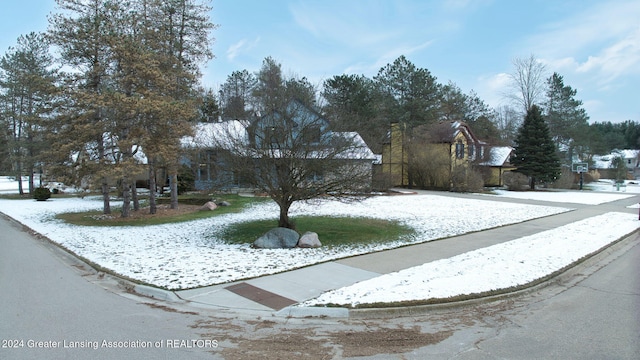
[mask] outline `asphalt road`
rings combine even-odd
[[[130,294],[109,276],[103,276],[54,246],[29,234],[16,224],[0,216],[0,359],[113,359],[240,358],[263,359],[559,359],[638,359],[640,348],[640,236],[636,235],[620,245],[549,284],[530,293],[497,301],[445,308],[438,307],[420,312],[347,319],[302,319],[262,318],[159,302]]]
[[[0,216],[0,359],[100,359],[131,358],[142,359],[211,358],[211,352],[216,353],[215,341],[192,326],[199,319],[197,315],[167,309],[140,298],[121,296],[115,286],[77,262],[55,247],[26,233],[18,226]]]
[[[573,275],[535,293],[517,298],[511,301],[497,302],[494,307],[487,305],[488,310],[472,327],[461,329],[457,350],[452,348],[453,344],[449,342],[425,349],[423,354],[433,355],[447,353],[446,359],[640,359],[640,236],[636,235],[625,246],[594,263],[576,269]]]

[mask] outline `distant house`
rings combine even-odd
[[[272,157],[294,156],[307,161],[316,161],[327,157],[328,152],[338,151],[329,155],[332,159],[347,160],[352,166],[357,166],[360,171],[366,171],[371,176],[373,163],[377,158],[357,132],[334,132],[329,129],[329,123],[320,114],[296,101],[292,101],[286,111],[291,113],[285,115],[275,112],[259,117],[252,122],[235,120],[213,123],[196,124],[195,136],[183,139],[182,145],[191,155],[184,162],[195,170],[195,181],[196,189],[201,190],[219,188],[233,188],[237,189],[246,187],[241,178],[234,170],[233,165],[225,162],[225,154],[232,153],[239,157],[258,159],[266,154]],[[327,181],[322,173],[315,173],[310,181]],[[339,150],[328,148],[325,144],[342,144]]]
[[[453,175],[456,169],[473,167],[482,170],[485,186],[503,186],[502,176],[504,172],[515,169],[508,163],[512,148],[508,147],[491,147],[485,142],[477,138],[468,124],[458,121],[444,121],[432,125],[413,128],[410,135],[401,123],[392,123],[387,142],[383,146],[381,173],[386,175],[392,186],[420,186],[425,183],[429,188],[450,189]],[[428,166],[428,173],[420,173]],[[421,170],[420,164],[425,164]]]
[[[614,171],[612,171],[612,162],[614,158],[619,157],[623,158],[624,162],[625,163],[631,179],[636,179],[640,177],[640,150],[624,149],[626,150],[615,150],[606,155],[594,155],[592,159],[593,161],[593,166],[600,174],[600,178],[614,179],[615,177]]]
[[[489,154],[486,159],[477,165],[482,169],[485,186],[492,187],[499,187],[504,186],[504,173],[506,172],[515,170],[515,167],[509,162],[514,149],[509,146],[501,146],[497,147],[489,147]]]

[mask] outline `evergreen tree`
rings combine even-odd
[[[382,145],[385,140],[389,125],[388,121],[380,112],[381,95],[372,80],[362,75],[339,75],[325,81],[323,85],[322,97],[326,102],[323,109],[334,130],[339,131],[357,131],[373,151],[378,153],[382,152]]]
[[[101,0],[56,0],[59,11],[50,17],[49,37],[53,45],[57,46],[60,55],[59,63],[74,70],[66,76],[66,105],[62,110],[58,119],[58,126],[51,131],[55,136],[55,146],[58,166],[57,172],[66,176],[67,180],[79,185],[84,178],[90,178],[99,183],[102,191],[104,214],[110,214],[109,185],[107,180],[111,175],[110,161],[108,151],[108,138],[104,136],[108,131],[109,123],[104,102],[100,99],[100,95],[108,91],[109,79],[112,63],[110,59],[111,53],[106,40],[109,33],[107,26],[111,21],[111,17]]]
[[[577,91],[569,86],[564,84],[563,77],[555,72],[551,77],[547,79],[547,87],[546,100],[544,104],[545,110],[545,118],[549,125],[550,134],[556,143],[558,148],[567,153],[565,160],[569,164],[572,160],[575,148],[586,144],[588,131],[588,116],[584,108],[582,108],[582,101],[575,99]]]
[[[57,70],[52,69],[53,59],[49,52],[49,44],[44,35],[33,32],[19,37],[16,48],[11,48],[0,60],[0,96],[3,110],[0,114],[0,119],[4,120],[3,129],[7,129],[6,136],[6,151],[19,185],[19,194],[24,194],[22,179],[23,175],[28,177],[28,192],[32,194],[35,187],[34,180],[34,173],[42,169],[44,152],[46,147],[45,138],[47,121],[52,114],[56,96],[58,75]]]
[[[498,130],[494,122],[497,115],[473,90],[468,94],[464,94],[458,86],[452,82],[440,87],[440,118],[444,120],[453,121],[461,121],[467,123],[471,128],[476,136],[482,140],[495,144],[499,142],[500,138]]]
[[[150,181],[155,180],[156,167],[165,165],[170,177],[172,208],[177,207],[177,177],[181,138],[192,131],[191,123],[198,115],[197,91],[200,74],[199,65],[211,57],[209,32],[216,27],[208,19],[210,7],[199,0],[144,0],[133,2],[122,0],[57,0],[61,12],[52,16],[50,36],[60,49],[62,63],[74,69],[69,82],[69,104],[63,124],[58,130],[61,152],[68,158],[77,153],[77,167],[84,170],[80,178],[86,175],[101,178],[105,213],[110,213],[107,178],[118,179],[122,187],[123,199],[122,217],[128,217],[130,195],[134,199],[134,210],[137,206],[135,190],[131,177],[139,166],[136,154],[142,146],[148,158]],[[153,191],[151,197],[151,212],[155,212]]]
[[[560,163],[556,151],[555,145],[550,135],[549,129],[537,105],[533,105],[528,111],[523,123],[519,130],[515,141],[516,143],[511,160],[512,164],[517,167],[517,171],[530,177],[530,187],[533,191],[537,182],[553,182],[560,174]]]
[[[257,81],[254,75],[246,70],[232,72],[227,78],[225,82],[221,87],[220,92],[220,100],[224,120],[233,119],[246,120],[249,116],[249,111],[252,101],[252,92],[256,85]]]
[[[202,89],[199,95],[200,101],[198,115],[198,121],[206,123],[207,122],[213,122],[218,121],[218,118],[222,115],[218,104],[218,100],[212,88],[208,89]]]
[[[439,93],[436,78],[426,69],[418,68],[402,55],[393,62],[383,67],[374,78],[381,92],[385,97],[383,103],[385,107],[384,114],[389,122],[401,122],[407,124],[412,128],[418,125],[437,123],[439,106]]]

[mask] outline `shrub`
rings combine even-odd
[[[503,179],[504,183],[508,190],[513,191],[520,191],[526,189],[529,185],[529,181],[527,176],[521,173],[510,171],[503,174]]]
[[[51,197],[51,191],[47,188],[41,187],[39,187],[34,190],[33,194],[33,198],[37,200],[38,201],[45,201]]]
[[[552,185],[553,188],[560,189],[571,189],[575,181],[574,182],[576,175],[567,167],[563,167],[562,170],[561,175]]]
[[[452,185],[451,187],[451,191],[458,192],[478,192],[482,191],[484,184],[483,178],[481,173],[477,171],[471,169],[464,166],[459,166],[453,169],[451,180]]]

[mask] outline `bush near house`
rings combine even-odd
[[[451,191],[458,192],[481,192],[484,186],[484,183],[482,175],[479,171],[474,170],[465,166],[460,166],[453,169],[451,177]]]
[[[526,189],[529,185],[529,180],[527,176],[523,174],[513,171],[505,172],[503,176],[504,183],[508,190],[513,191],[521,191]]]

